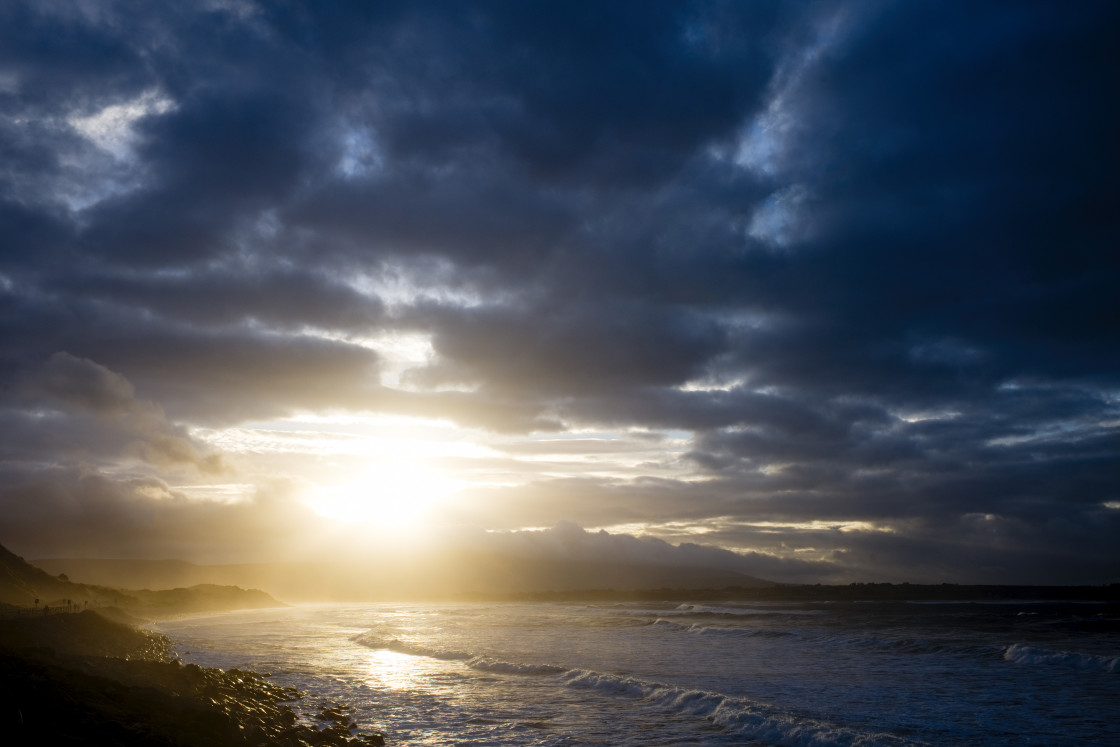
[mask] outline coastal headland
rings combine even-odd
[[[0,709],[5,743],[24,744],[207,747],[268,744],[290,747],[385,744],[381,734],[356,734],[346,706],[322,702],[313,718],[299,718],[292,706],[304,694],[272,684],[265,675],[245,671],[204,668],[176,660],[167,638],[141,628],[145,618],[283,605],[263,592],[232,587],[206,586],[155,591],[136,591],[83,585],[47,574],[0,546]]]

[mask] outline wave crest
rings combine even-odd
[[[727,636],[745,638],[770,638],[789,637],[795,635],[792,631],[769,628],[755,628],[711,626],[696,624],[683,624],[660,618],[654,621],[649,625],[672,631],[684,632],[699,635]]]
[[[437,649],[407,642],[394,638],[384,638],[372,632],[355,635],[351,640],[358,644],[374,650],[386,650],[416,656],[445,660],[466,660],[472,657],[471,653],[445,649]]]
[[[519,663],[497,660],[482,656],[476,656],[469,659],[468,666],[475,670],[507,674],[530,675],[551,675],[560,674],[568,671],[566,668],[552,665]]]
[[[1003,658],[1014,663],[1030,665],[1052,665],[1076,668],[1083,671],[1099,671],[1113,673],[1120,672],[1120,656],[1103,656],[1064,651],[1057,651],[1032,647],[1021,644],[1013,644],[1004,651]]]
[[[777,745],[838,745],[846,747],[892,747],[911,743],[892,735],[867,732],[782,711],[772,707],[715,692],[686,689],[624,675],[584,669],[571,669],[556,665],[513,662],[457,651],[435,649],[379,635],[372,631],[352,637],[353,642],[371,648],[448,660],[460,660],[473,670],[516,676],[556,676],[565,687],[592,690],[606,695],[631,699],[658,711],[704,719],[750,741],[761,741]],[[664,620],[666,625],[703,634],[702,630],[752,634],[757,632],[680,625]]]
[[[641,680],[626,676],[586,670],[570,670],[562,675],[566,685],[642,700],[656,708],[705,719],[747,739],[780,745],[811,745],[876,746],[891,747],[909,744],[906,740],[888,734],[864,732],[822,721],[802,717],[759,704],[713,692],[686,689]]]

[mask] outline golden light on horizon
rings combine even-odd
[[[348,523],[365,523],[402,529],[414,528],[436,506],[462,487],[461,483],[421,460],[393,458],[370,462],[357,474],[336,484],[317,488],[306,502],[318,515]]]
[[[289,495],[318,519],[316,536],[322,538],[381,529],[380,543],[397,539],[409,543],[437,535],[443,526],[466,524],[501,530],[543,528],[574,519],[573,501],[565,490],[585,490],[597,483],[624,488],[651,474],[667,480],[697,480],[687,463],[680,459],[691,442],[689,432],[574,428],[563,434],[547,433],[521,437],[424,417],[360,413],[299,413],[285,419],[249,423],[229,428],[192,430],[191,437],[224,454],[238,468],[240,492],[234,497],[250,504],[260,496]],[[190,485],[189,498],[224,498],[234,489],[223,485]],[[570,477],[581,481],[566,489],[559,484]]]

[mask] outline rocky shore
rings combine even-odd
[[[112,621],[92,611],[74,614],[0,621],[0,713],[7,743],[70,745],[112,744],[124,747],[156,745],[183,747],[262,745],[298,746],[381,745],[385,742],[379,734],[354,735],[344,706],[324,705],[313,724],[299,721],[290,704],[301,697],[301,693],[274,685],[261,675],[237,670],[224,671],[183,664],[172,657],[165,637]]]

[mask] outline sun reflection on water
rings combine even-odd
[[[371,651],[368,656],[368,666],[366,674],[366,682],[367,686],[393,690],[404,690],[413,687],[422,669],[419,658],[405,653],[384,649]]]

